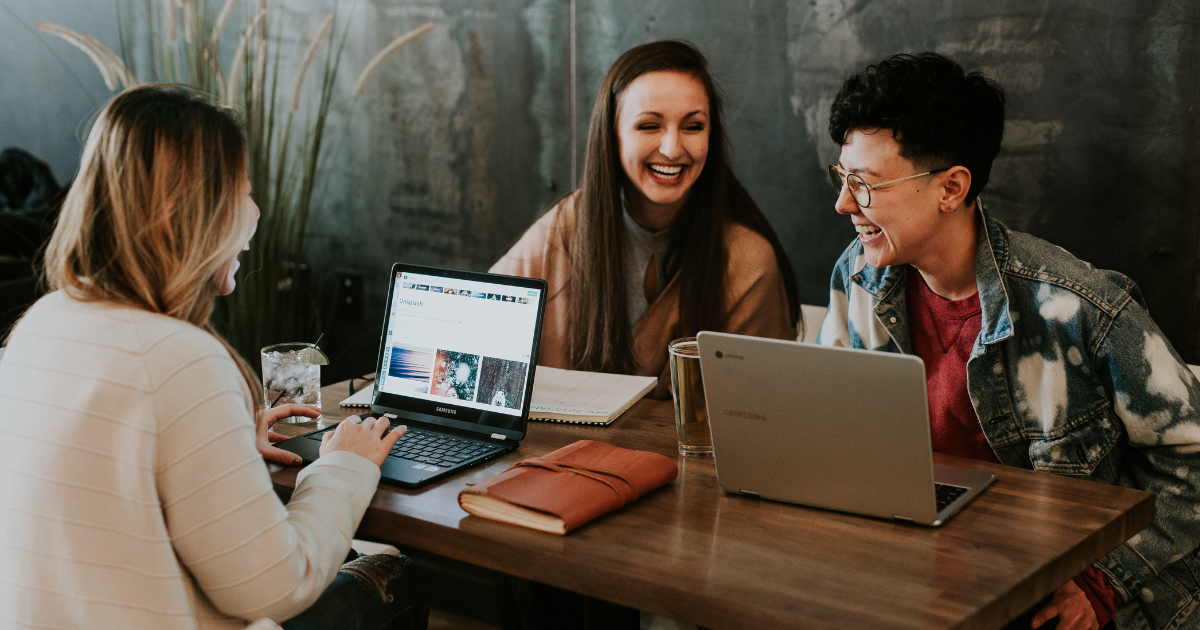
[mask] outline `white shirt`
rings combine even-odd
[[[379,480],[379,468],[360,455],[334,451],[300,473],[293,497],[285,508],[275,493],[267,468],[257,450],[247,391],[232,358],[215,337],[183,321],[109,303],[81,303],[58,291],[39,300],[15,329],[0,369],[0,628],[241,628],[260,616],[283,621],[307,609],[333,580]]]
[[[652,258],[655,264],[656,290],[660,294],[668,281],[664,267],[665,259],[670,246],[670,232],[669,228],[656,232],[652,232],[638,224],[626,206],[622,213],[623,223],[623,267],[627,296],[627,309],[631,330],[635,330],[642,317],[649,308],[650,304],[645,295],[645,284],[646,272]]]

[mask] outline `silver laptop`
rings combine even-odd
[[[996,479],[991,472],[933,464],[923,362],[914,356],[840,348],[703,331],[698,336],[702,372],[719,485],[727,491],[822,508],[934,526],[942,525]]]

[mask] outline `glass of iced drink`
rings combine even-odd
[[[693,336],[674,340],[668,344],[671,377],[679,450],[680,454],[689,457],[713,457],[713,451],[701,371],[697,341]]]
[[[283,343],[266,347],[261,350],[262,372],[266,404],[270,407],[291,403],[307,404],[321,408],[320,366],[328,363],[324,354],[312,343]],[[308,422],[315,419],[302,416],[293,416],[279,420],[283,423],[293,423]]]

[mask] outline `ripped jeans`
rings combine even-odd
[[[411,560],[404,556],[379,554],[361,556],[343,565],[333,582],[310,608],[280,625],[287,630],[426,630],[429,609],[411,571]]]

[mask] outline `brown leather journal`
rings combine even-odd
[[[643,495],[675,479],[679,471],[674,460],[660,454],[622,448],[601,442],[582,440],[542,456],[523,460],[498,476],[459,492],[459,503],[464,510],[473,515],[559,534],[564,534],[608,512],[619,509]]]

